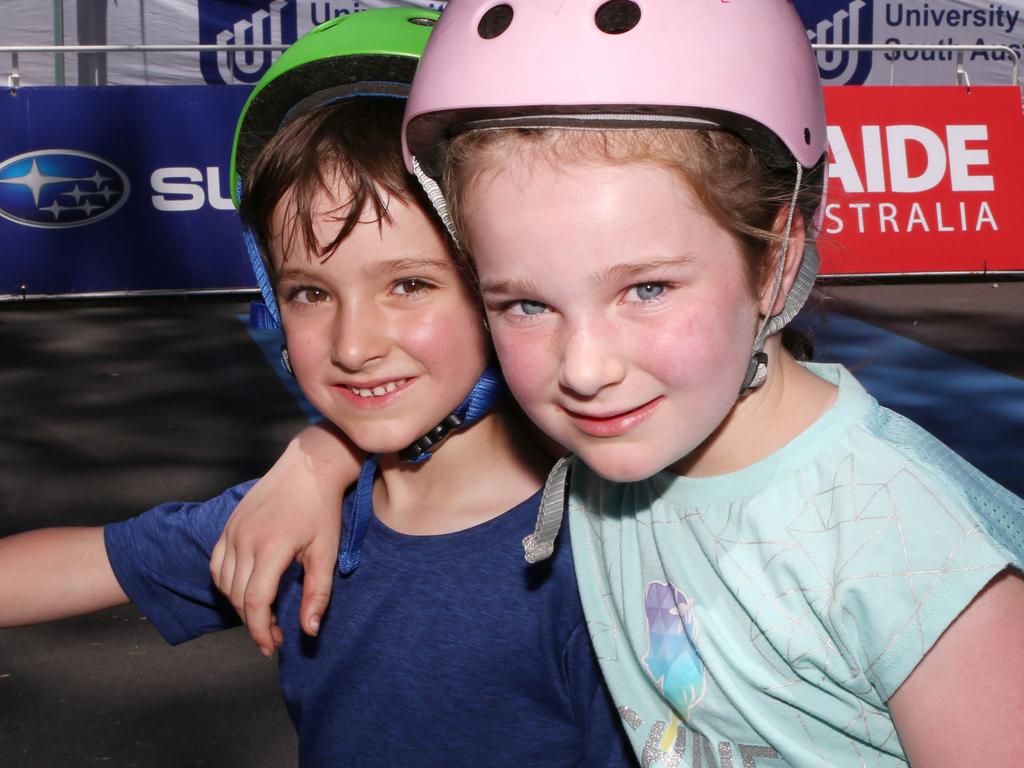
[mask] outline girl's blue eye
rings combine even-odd
[[[547,310],[547,306],[541,303],[523,300],[516,303],[517,308],[520,310],[522,314],[530,316],[541,314]]]
[[[655,299],[662,295],[665,290],[665,285],[661,283],[646,283],[633,286],[636,292],[637,298],[643,301],[647,301]]]

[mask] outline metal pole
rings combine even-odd
[[[145,0],[140,0],[139,7],[140,17],[141,43],[144,47],[146,44],[145,4]],[[148,54],[144,51],[142,55],[143,59],[144,77],[145,84],[149,84],[148,59]]]
[[[63,46],[64,42],[63,11],[63,0],[54,0],[54,35],[55,45]],[[55,56],[55,85],[61,86],[65,84],[64,61],[63,53],[57,53]]]

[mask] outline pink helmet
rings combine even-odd
[[[818,69],[804,27],[791,0],[450,0],[428,43],[417,72],[407,108],[404,138],[410,171],[412,154],[426,173],[436,178],[447,139],[471,123],[496,119],[515,124],[514,118],[535,118],[522,124],[558,124],[554,116],[564,116],[563,124],[617,114],[635,115],[638,124],[674,117],[692,118],[735,130],[754,145],[769,150],[782,144],[805,169],[814,166],[826,151],[827,141]]]

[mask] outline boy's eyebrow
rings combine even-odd
[[[275,274],[275,282],[282,282],[287,280],[296,281],[306,281],[316,279],[316,273],[310,269],[299,266],[288,266],[282,268]]]
[[[381,272],[394,273],[419,269],[430,269],[446,271],[455,271],[455,266],[450,260],[421,257],[404,257],[391,260],[379,261],[368,264],[365,268],[374,272]],[[277,280],[306,281],[319,279],[319,273],[316,267],[301,265],[292,265],[282,268],[277,274]]]
[[[434,269],[446,271],[454,270],[455,266],[452,261],[444,259],[435,259],[423,257],[405,257],[375,263],[372,267],[374,271],[381,269],[385,269],[393,272],[398,272],[419,269]]]

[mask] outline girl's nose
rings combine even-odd
[[[606,323],[588,322],[565,329],[562,340],[561,363],[559,382],[563,388],[581,397],[593,397],[606,387],[621,383],[625,376],[626,366],[623,357],[619,352],[615,331]]]

